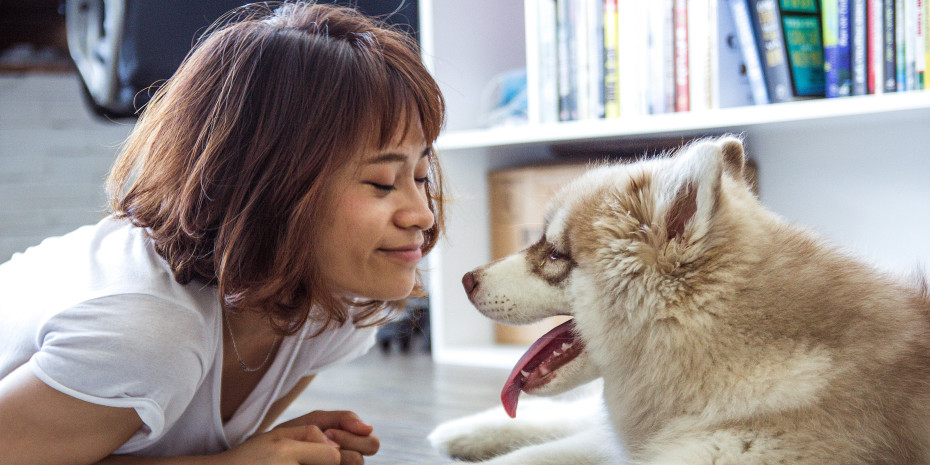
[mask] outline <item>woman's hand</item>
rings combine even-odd
[[[339,444],[327,437],[318,426],[309,425],[280,426],[268,432],[254,435],[238,446],[216,456],[217,463],[231,465],[235,464],[292,465],[340,465],[353,462],[345,462],[342,458]]]
[[[283,429],[312,426],[317,428],[330,440],[339,446],[340,458],[339,465],[364,465],[364,456],[374,455],[380,447],[379,439],[373,433],[373,427],[362,421],[355,413],[348,411],[315,411],[283,423],[275,428],[271,432]]]

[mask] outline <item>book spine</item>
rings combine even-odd
[[[851,12],[850,37],[851,69],[852,95],[863,95],[867,93],[867,65],[866,4],[866,0],[851,0],[850,7]]]
[[[821,97],[825,95],[824,84],[824,63],[820,4],[819,0],[782,0],[780,10],[781,21],[790,70],[791,83],[795,97]]]
[[[905,22],[905,30],[904,35],[905,43],[904,47],[905,65],[905,74],[906,90],[916,90],[918,81],[916,75],[916,25],[917,21],[916,6],[916,0],[904,0]]]
[[[897,44],[896,46],[897,35],[895,29],[897,23],[895,15],[897,11],[896,4],[897,0],[883,0],[883,57],[884,61],[883,74],[883,92],[897,92]]]
[[[883,70],[884,65],[882,23],[883,25],[883,9],[881,0],[867,0],[867,38],[868,43],[867,52],[867,92],[870,94],[879,94],[883,92]]]
[[[662,53],[663,65],[662,63],[661,78],[663,94],[662,101],[664,105],[662,113],[670,113],[675,112],[676,99],[675,54],[676,42],[675,44],[674,0],[659,0],[663,20],[662,33],[663,40]]]
[[[838,0],[823,0],[822,7],[822,20],[823,36],[825,83],[825,94],[827,98],[835,98],[840,96],[839,91],[839,69],[838,56],[839,50],[838,46],[839,24],[838,25],[839,15],[838,10],[839,4]]]
[[[536,94],[539,100],[538,107],[538,117],[540,123],[552,123],[559,120],[559,99],[558,76],[559,72],[558,51],[556,0],[530,0],[537,1],[537,32],[538,42],[537,46],[538,76],[537,80],[538,90]]]
[[[588,42],[589,60],[589,85],[590,117],[597,119],[604,118],[605,113],[604,100],[604,80],[605,76],[603,39],[604,35],[604,21],[602,0],[587,0],[586,9],[588,13],[588,32],[589,38]]]
[[[674,0],[674,29],[675,45],[674,49],[675,63],[675,111],[680,112],[689,111],[690,107],[689,96],[689,74],[688,51],[688,29],[687,0]]]
[[[576,120],[592,119],[593,115],[592,103],[590,99],[591,66],[590,59],[590,29],[589,20],[590,16],[587,10],[588,0],[571,0],[571,18],[572,22],[571,31],[571,42],[573,50],[574,60],[572,71],[574,78],[576,97],[577,113]]]
[[[765,76],[770,102],[784,102],[794,100],[794,93],[787,56],[784,37],[778,5],[776,0],[752,0],[750,10],[759,48],[763,72]]]
[[[895,0],[895,35],[897,91],[906,91],[908,86],[907,79],[907,59],[905,50],[906,44],[905,32],[907,27],[907,24],[904,0]]]
[[[575,92],[574,75],[572,71],[574,56],[571,40],[571,6],[569,0],[557,0],[557,19],[558,61],[559,121],[566,121],[577,120],[577,108],[575,104]]]
[[[748,68],[744,59],[742,49],[730,8],[726,0],[722,0],[714,6],[717,26],[712,32],[716,31],[716,45],[712,51],[711,64],[713,68],[711,93],[714,98],[714,108],[723,108],[754,105],[751,85],[748,75]]]
[[[930,0],[922,0],[923,6],[923,21],[920,22],[923,30],[924,46],[924,89],[930,89]]]
[[[915,90],[923,90],[926,86],[926,79],[925,75],[926,71],[926,25],[925,4],[928,0],[915,0],[915,82]]]
[[[604,68],[605,72],[604,79],[604,92],[605,118],[618,118],[620,114],[619,89],[618,33],[618,19],[617,0],[604,0],[603,6],[604,10]]]
[[[923,89],[930,89],[930,0],[922,0],[922,23],[921,21],[923,39],[924,65],[925,74],[923,84]]]
[[[689,111],[698,111],[710,109],[709,82],[710,69],[709,62],[709,53],[710,39],[708,19],[708,0],[690,0],[688,4],[687,20],[689,84]]]
[[[648,53],[647,36],[648,26],[644,3],[639,0],[618,0],[619,55],[620,77],[619,93],[621,112],[621,116],[636,116],[646,114],[648,110],[647,84],[644,77],[648,72]]]
[[[738,39],[742,50],[742,54],[746,67],[746,73],[750,84],[753,102],[757,105],[769,103],[768,93],[760,59],[759,50],[753,30],[749,7],[748,0],[728,0],[729,5]]]
[[[837,12],[838,18],[837,49],[835,57],[835,68],[837,75],[837,96],[843,97],[852,95],[852,0],[838,0],[838,5]]]

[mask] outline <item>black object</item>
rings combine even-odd
[[[426,353],[430,353],[431,349],[429,303],[428,298],[424,297],[409,298],[403,312],[394,320],[382,326],[378,330],[376,338],[378,344],[383,352],[389,353],[395,344],[402,353],[409,353],[414,346],[422,343],[422,348]]]
[[[198,38],[214,22],[229,10],[251,2],[241,0],[67,0],[65,7],[69,50],[79,72],[87,103],[96,114],[109,118],[133,118],[161,84],[172,75]],[[333,3],[355,7],[364,14],[381,18],[416,36],[419,28],[417,0],[329,0]]]

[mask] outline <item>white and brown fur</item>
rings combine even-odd
[[[543,239],[527,250],[474,270],[470,299],[481,313],[502,323],[521,324],[556,314],[571,314],[587,351],[557,373],[556,379],[534,394],[556,394],[601,376],[608,421],[575,430],[520,436],[526,421],[476,416],[441,425],[430,437],[436,447],[451,456],[471,460],[497,456],[485,463],[498,465],[610,463],[705,465],[788,464],[797,465],[930,464],[930,301],[925,280],[904,281],[853,258],[803,229],[789,224],[762,206],[743,178],[744,152],[740,140],[730,137],[693,143],[672,156],[594,169],[567,187],[550,206]],[[578,450],[605,442],[596,432],[609,428],[617,450],[595,446],[587,455]],[[891,224],[887,240],[895,240]]]

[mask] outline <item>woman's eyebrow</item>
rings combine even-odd
[[[395,163],[402,163],[408,161],[408,155],[400,153],[387,152],[389,153],[383,153],[366,160],[366,164]],[[428,156],[432,153],[432,147],[430,146],[423,150],[420,156],[421,159]]]

